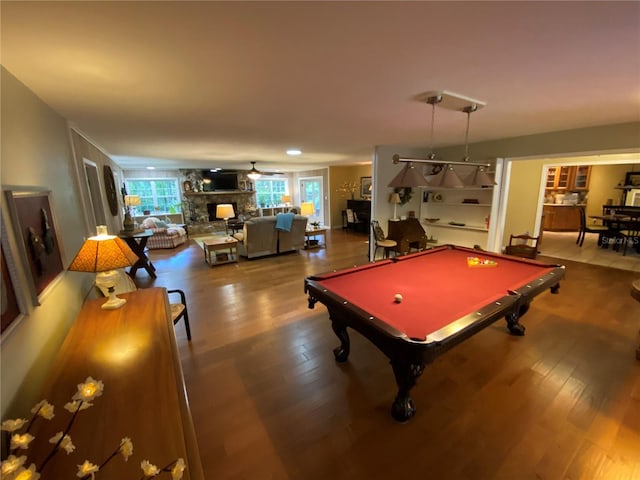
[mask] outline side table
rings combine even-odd
[[[138,269],[142,268],[145,269],[152,278],[156,278],[155,268],[148,257],[145,250],[148,240],[154,233],[150,230],[145,230],[141,232],[130,234],[122,233],[118,236],[125,241],[131,249],[139,258],[137,262],[130,268],[129,273],[130,277],[134,278]]]
[[[227,263],[238,262],[237,246],[238,242],[234,237],[222,237],[220,238],[209,239],[203,240],[203,246],[205,261],[211,266],[221,265]]]

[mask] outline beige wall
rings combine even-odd
[[[592,215],[600,215],[602,211],[602,206],[608,198],[612,198],[616,204],[621,198],[621,191],[614,188],[623,179],[626,171],[640,170],[640,164],[636,163],[634,159],[640,159],[640,155],[616,154],[601,156],[570,156],[563,158],[549,158],[525,160],[516,160],[512,162],[511,177],[508,195],[508,204],[506,213],[502,245],[507,244],[510,233],[522,233],[527,231],[533,234],[539,232],[535,229],[536,223],[542,212],[542,200],[540,196],[543,178],[546,173],[546,166],[567,164],[574,165],[592,164],[592,169],[586,211],[587,216]]]
[[[356,184],[356,189],[354,196],[355,200],[364,198],[360,194],[360,183],[361,177],[371,177],[372,167],[369,163],[368,165],[345,166],[334,166],[329,168],[330,201],[331,223],[332,228],[341,228],[342,224],[342,211],[346,208],[348,199],[352,196],[348,193],[337,191],[340,187],[346,184]]]
[[[68,265],[82,244],[85,229],[78,192],[78,183],[70,146],[67,122],[38,98],[6,70],[1,67],[1,115],[0,124],[1,146],[0,169],[3,190],[30,186],[50,190],[55,223],[64,267]],[[39,306],[35,307],[2,336],[0,373],[1,379],[0,413],[2,417],[28,414],[28,410],[38,400],[44,377],[52,360],[79,310],[86,293],[90,290],[93,280],[89,274],[63,271],[41,295]],[[2,214],[8,230],[2,232],[3,240],[17,241],[7,210],[6,199],[2,194]],[[17,281],[17,288],[24,293],[27,287],[23,281]],[[26,272],[26,266],[18,265],[19,271]]]
[[[609,199],[615,204],[621,204],[623,191],[615,187],[624,182],[626,172],[640,172],[640,155],[638,155],[638,163],[617,165],[594,165],[592,166],[586,215],[600,215],[602,212],[602,205],[606,204]]]

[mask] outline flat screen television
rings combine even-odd
[[[203,170],[202,173],[204,191],[238,190],[238,178],[237,171],[220,170],[220,171],[213,172],[209,170]]]

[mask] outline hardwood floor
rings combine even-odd
[[[630,284],[639,275],[635,272],[563,260],[568,269],[558,295],[538,295],[522,322],[528,328],[524,337],[509,336],[504,323],[499,321],[429,364],[412,393],[418,412],[406,425],[394,422],[388,412],[397,388],[387,359],[363,337],[353,332],[350,361],[337,365],[331,351],[339,343],[331,329],[326,308],[320,304],[309,311],[302,284],[306,275],[367,262],[366,235],[340,231],[327,232],[327,248],[247,261],[210,268],[194,241],[176,249],[149,253],[159,275],[155,282],[139,271],[136,281],[141,287],[155,285],[186,290],[194,341],[188,344],[182,323],[175,328],[206,479],[296,479],[306,480],[420,478],[447,479],[640,479],[640,363],[635,358],[640,317],[640,304],[630,297]]]

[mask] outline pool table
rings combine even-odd
[[[327,307],[333,330],[341,342],[333,352],[338,363],[347,361],[350,351],[350,342],[347,327],[354,329],[367,338],[389,358],[399,390],[391,407],[391,414],[397,421],[408,421],[415,413],[415,405],[409,394],[425,367],[438,356],[504,316],[508,329],[513,335],[523,335],[525,330],[518,320],[525,313],[534,297],[548,289],[556,294],[565,272],[564,266],[450,245],[447,245],[412,254],[308,277],[304,281],[310,309],[319,301]]]

